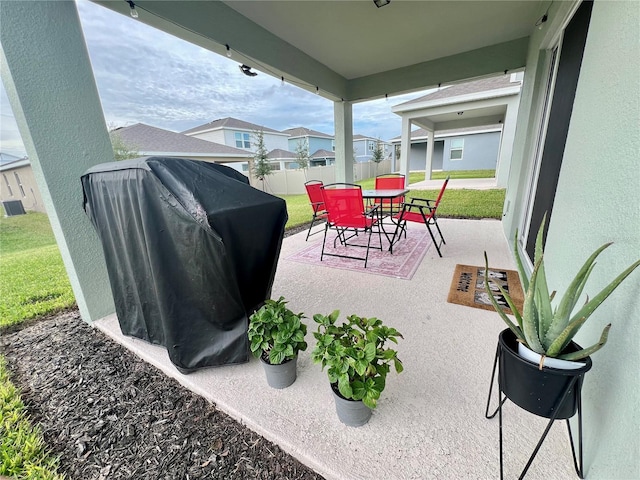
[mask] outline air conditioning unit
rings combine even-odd
[[[26,213],[23,206],[21,200],[12,200],[10,201],[3,201],[2,204],[5,211],[5,216],[7,217],[19,215],[22,215]]]

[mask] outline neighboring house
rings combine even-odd
[[[424,128],[416,134],[422,136],[422,142],[411,133],[410,170],[425,170],[428,179],[432,170],[459,170],[496,169],[497,186],[505,187],[507,183],[519,104],[523,73],[517,73],[481,79],[445,87],[419,98],[394,106],[391,110],[413,124]],[[430,139],[429,132],[435,132],[435,139]],[[394,139],[396,144],[400,143],[401,136]],[[430,147],[433,154],[429,155]]]
[[[432,171],[441,170],[447,171],[462,170],[495,169],[499,153],[502,128],[501,124],[482,127],[472,127],[440,131],[435,133],[434,146],[432,162]],[[411,144],[409,160],[410,164],[410,170],[424,170],[426,163],[426,157],[428,142],[428,132],[424,129],[418,129],[411,132]],[[398,164],[397,154],[401,143],[401,135],[391,139],[393,146],[394,163]]]
[[[310,155],[310,166],[327,166],[335,164],[335,152],[323,149],[319,149]]]
[[[297,153],[289,151],[280,149],[274,149],[268,153],[267,157],[269,160],[273,170],[295,169],[299,168],[297,161]]]
[[[389,143],[375,138],[357,134],[353,134],[353,139],[354,161],[360,163],[369,161],[372,159],[374,151],[378,142],[380,141],[383,152],[383,159],[385,159],[392,155],[392,145]]]
[[[110,135],[116,135],[131,149],[143,156],[161,156],[185,158],[225,164],[242,172],[241,164],[247,164],[251,154],[243,150],[185,135],[140,123],[131,126],[118,128],[112,131]]]
[[[324,150],[334,152],[335,150],[335,144],[334,137],[330,135],[303,127],[297,127],[284,130],[281,132],[289,135],[288,142],[289,147],[287,148],[291,151],[296,152],[299,145],[306,145],[309,153]]]
[[[36,211],[45,213],[45,209],[39,189],[36,182],[30,161],[27,157],[20,158],[2,153],[3,162],[0,166],[0,174],[2,177],[0,181],[0,201],[4,202],[17,201],[21,201],[23,208],[27,211]],[[16,160],[5,161],[12,156]]]
[[[270,151],[275,149],[290,150],[288,140],[289,135],[270,128],[230,117],[220,119],[180,132],[185,135],[245,150],[253,153],[256,151],[255,138],[256,131],[263,131],[263,138],[266,150]]]

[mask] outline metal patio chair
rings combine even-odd
[[[358,185],[342,183],[335,183],[321,187],[324,203],[327,213],[327,219],[321,255],[321,262],[325,255],[360,260],[364,260],[366,269],[370,248],[382,250],[382,239],[378,215],[377,206],[365,211],[361,187]],[[355,247],[366,248],[366,255],[362,257],[332,253],[325,253],[326,240],[329,229],[336,229],[337,236],[333,243],[335,248],[338,239],[344,247]],[[361,232],[368,233],[367,245],[348,242]],[[371,236],[376,228],[379,239],[379,247],[371,246]]]
[[[396,230],[394,237],[394,242],[399,230],[405,226],[407,221],[425,224],[440,257],[442,257],[440,248],[442,244],[446,244],[443,236],[437,221],[437,209],[440,203],[449,180],[449,175],[445,180],[443,185],[436,200],[428,199],[412,198],[409,202],[405,202],[402,209],[398,214],[393,216],[397,223]],[[437,242],[435,237],[431,228],[432,224],[435,226],[440,237],[440,243]]]

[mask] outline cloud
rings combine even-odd
[[[77,6],[107,125],[123,126],[139,122],[175,131],[181,131],[220,118],[233,117],[278,130],[302,126],[330,134],[334,134],[334,121],[333,102],[291,84],[281,85],[281,80],[262,73],[255,77],[246,77],[238,68],[238,60],[219,55],[148,26],[143,23],[90,2],[78,1]],[[391,112],[391,106],[424,93],[416,93],[391,99],[359,103],[353,106],[354,133],[387,139],[399,135],[401,128],[400,117]],[[2,115],[2,149],[15,144],[17,128],[10,127],[12,116],[3,90]]]

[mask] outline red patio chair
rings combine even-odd
[[[410,202],[406,202],[400,212],[393,217],[397,222],[396,230],[394,236],[394,241],[400,228],[405,228],[401,225],[406,225],[407,221],[425,224],[427,228],[440,257],[442,257],[440,246],[446,243],[437,222],[437,209],[440,203],[449,180],[449,175],[443,185],[436,200],[428,199],[412,198]],[[440,245],[436,241],[430,225],[435,225],[441,240]]]
[[[308,240],[309,236],[321,232],[321,229],[317,232],[311,233],[312,228],[317,220],[326,221],[327,215],[321,190],[324,182],[317,180],[312,180],[305,183],[305,186],[313,212],[312,219],[305,242]]]
[[[335,183],[321,187],[327,218],[321,256],[321,262],[325,255],[360,260],[364,260],[366,269],[370,248],[382,250],[382,240],[379,222],[377,215],[377,206],[365,212],[361,186],[352,184],[340,183]],[[330,228],[337,230],[337,236],[334,240],[334,249],[338,238],[345,247],[352,246],[366,248],[366,257],[358,257],[325,252],[327,233]],[[368,234],[367,245],[355,244],[347,242],[361,231]],[[379,239],[379,247],[371,246],[371,236],[376,226]],[[347,233],[352,233],[348,238]]]
[[[392,173],[380,175],[375,177],[375,190],[397,190],[405,188],[405,176],[401,174]],[[391,200],[381,200],[379,204],[382,212],[386,212],[387,211],[392,214],[401,209],[404,202],[404,196]]]

